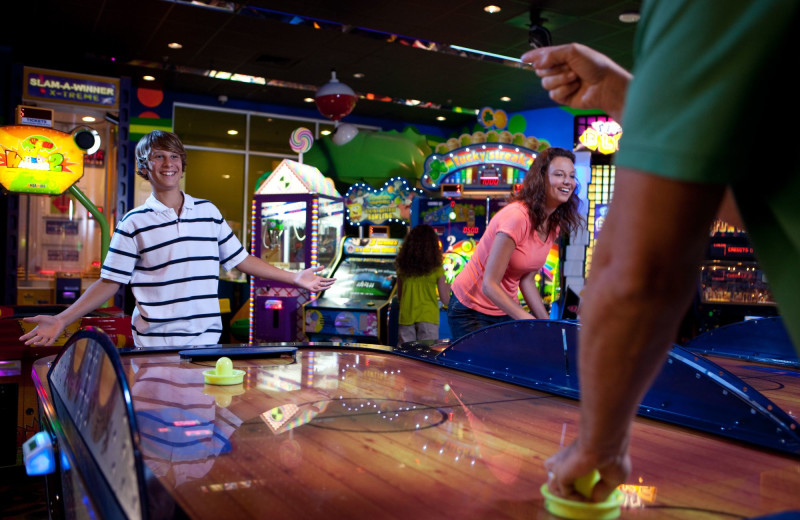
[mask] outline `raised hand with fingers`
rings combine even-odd
[[[335,278],[330,278],[319,276],[316,274],[325,269],[324,266],[318,266],[303,270],[297,273],[294,279],[294,284],[314,292],[321,292],[331,287],[336,280]]]
[[[561,104],[580,109],[601,109],[616,119],[621,119],[628,84],[632,78],[631,74],[605,55],[581,44],[573,43],[564,45],[536,49],[526,52],[521,58],[523,62],[531,64],[541,79],[542,87],[548,91],[551,99]]]
[[[49,315],[38,315],[33,317],[26,317],[22,320],[28,323],[37,323],[36,327],[18,339],[26,344],[24,345],[48,346],[52,345],[55,341],[63,332],[66,326],[59,318]]]

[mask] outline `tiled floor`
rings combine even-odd
[[[0,517],[4,520],[43,520],[48,518],[46,506],[46,498],[44,476],[32,477],[27,475],[23,466],[11,466],[7,467],[0,467]]]

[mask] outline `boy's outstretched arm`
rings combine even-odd
[[[335,278],[318,277],[316,273],[323,270],[324,266],[319,266],[298,272],[287,271],[276,267],[252,255],[250,255],[235,267],[244,273],[264,279],[271,280],[294,285],[315,292],[320,292],[330,288],[335,281]]]
[[[41,315],[23,318],[25,322],[38,324],[34,329],[20,337],[19,340],[28,345],[47,346],[52,345],[68,325],[96,309],[115,295],[121,284],[113,281],[101,278],[93,283],[73,304],[57,315]]]

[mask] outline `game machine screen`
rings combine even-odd
[[[317,266],[326,266],[321,275],[329,276],[344,229],[344,202],[330,179],[325,178],[315,167],[286,159],[281,162],[257,189],[253,202],[251,229],[251,250],[252,254],[279,268],[294,272]],[[305,339],[302,324],[302,305],[317,296],[308,291],[282,283],[251,277],[251,292],[250,341],[296,341]]]
[[[737,228],[721,220],[716,220],[710,230],[710,236],[705,260],[701,266],[699,276],[699,287],[695,307],[685,321],[689,320],[694,323],[683,332],[688,336],[696,335],[718,327],[755,318],[777,316],[778,311],[765,275],[758,264],[751,244],[745,230]]]
[[[394,339],[396,325],[390,324],[390,305],[395,293],[397,275],[393,264],[403,239],[380,236],[365,237],[346,237],[341,244],[332,277],[336,278],[337,282],[318,299],[305,305],[304,312],[305,332],[311,341],[353,341],[376,344],[387,344]],[[412,200],[419,195],[419,191],[410,187],[404,178],[392,178],[378,191],[365,184],[354,184],[345,196],[345,200],[348,222],[360,229],[369,228],[385,229],[383,225],[391,222],[409,223]]]

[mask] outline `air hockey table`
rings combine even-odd
[[[265,345],[220,345],[187,350],[119,349],[97,328],[78,331],[58,356],[37,360],[32,375],[39,395],[44,432],[26,448],[26,461],[37,461],[46,477],[50,511],[54,518],[368,518],[549,519],[538,488],[546,479],[543,461],[576,437],[579,414],[576,364],[577,324],[565,321],[529,320],[493,325],[453,342],[411,342],[398,347],[352,343],[285,343]],[[792,411],[786,411],[728,371],[702,357],[675,346],[652,390],[647,394],[634,425],[631,444],[633,472],[624,486],[623,518],[749,518],[800,509],[800,429]],[[223,353],[244,373],[242,384],[227,386],[207,385],[203,376]]]

